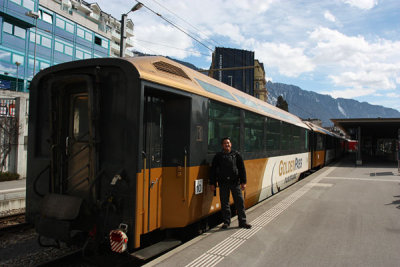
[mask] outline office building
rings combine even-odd
[[[26,159],[28,111],[29,84],[35,74],[47,67],[65,62],[90,58],[109,57],[118,57],[120,53],[120,33],[121,25],[120,21],[109,14],[101,10],[97,3],[89,3],[79,0],[0,0],[0,120],[5,121],[15,120],[19,126],[18,137],[11,144],[11,150],[0,148],[0,163],[5,158],[5,162],[0,171],[18,172],[22,178],[26,176]],[[126,27],[126,34],[127,38],[125,56],[133,56],[133,53],[128,50],[134,45],[129,38],[133,36],[133,24],[131,20],[127,20]],[[0,129],[0,141],[2,145],[9,139],[5,129]]]

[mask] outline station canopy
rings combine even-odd
[[[331,119],[335,126],[341,129],[346,133],[353,139],[355,139],[354,137],[360,128],[362,136],[373,136],[377,138],[394,139],[398,139],[399,135],[400,123],[400,118],[354,118],[352,119]]]

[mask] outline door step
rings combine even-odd
[[[147,260],[162,253],[172,249],[173,248],[181,244],[181,241],[177,240],[165,240],[140,250],[136,251],[130,255],[141,260]]]

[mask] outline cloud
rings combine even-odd
[[[328,21],[335,22],[336,20],[335,16],[330,13],[329,11],[325,11],[324,14],[324,18],[328,20]]]
[[[331,74],[328,77],[333,81],[336,86],[356,88],[367,88],[375,90],[383,90],[394,89],[400,78],[400,42],[394,42],[380,39],[368,42],[363,36],[347,36],[335,30],[319,27],[310,33],[310,52],[313,57],[313,62],[320,67],[324,67],[330,70]]]
[[[343,2],[350,5],[351,6],[356,7],[360,9],[367,10],[371,9],[377,5],[378,5],[378,0],[343,0]]]
[[[245,41],[245,37],[244,36],[241,32],[240,27],[231,23],[222,23],[224,24],[216,25],[214,28],[214,33],[219,35],[227,37],[234,43],[239,44]]]
[[[134,41],[137,35],[141,38],[135,41],[135,48],[144,53],[168,56],[177,58],[178,59],[183,59],[187,57],[195,55],[196,56],[200,55],[197,51],[193,49],[192,39],[186,35],[181,32],[177,31],[174,27],[162,24],[154,25],[155,24],[144,27],[136,28],[135,34]],[[141,40],[151,40],[151,42],[144,42]],[[171,44],[169,45],[162,45],[164,44]]]
[[[313,71],[315,69],[315,65],[313,64],[311,59],[304,54],[304,49],[300,48],[292,47],[287,44],[281,43],[259,43],[254,46],[255,52],[255,56],[262,62],[271,68],[276,67],[281,74],[290,77],[297,77],[301,74],[307,72]]]
[[[351,99],[357,97],[369,95],[374,93],[376,91],[372,89],[357,88],[353,88],[353,89],[340,90],[326,91],[320,92],[323,94],[331,95],[332,97],[337,98],[344,98]]]

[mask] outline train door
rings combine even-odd
[[[144,187],[147,192],[143,192],[145,197],[147,195],[145,210],[146,215],[145,218],[144,226],[147,231],[151,231],[160,227],[161,221],[161,185],[163,173],[162,174],[163,150],[163,125],[164,121],[163,117],[164,113],[164,100],[154,96],[145,96],[144,116],[143,120],[144,124],[143,130],[144,152],[146,159],[147,170],[145,170]]]
[[[84,79],[74,82],[69,82],[62,84],[58,84],[55,90],[55,95],[53,105],[54,110],[53,115],[59,118],[52,121],[59,121],[58,125],[53,125],[56,137],[53,144],[58,147],[53,152],[53,160],[54,168],[57,169],[60,176],[54,180],[55,191],[64,194],[77,196],[87,200],[90,196],[90,185],[93,178],[93,163],[92,165],[93,146],[91,142],[92,131],[90,121],[91,114],[90,114],[89,91],[89,80]]]

